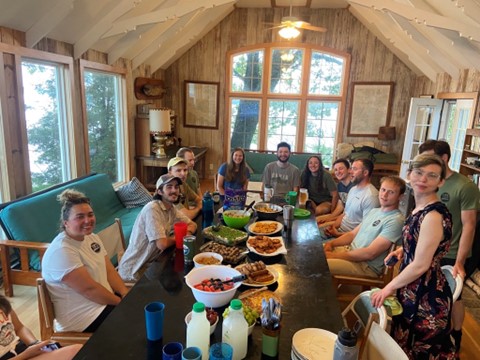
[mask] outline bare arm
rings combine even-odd
[[[116,305],[120,302],[120,298],[111,292],[92,278],[88,272],[85,266],[83,266],[72,271],[63,277],[62,281],[75,291],[88,299],[101,305]]]
[[[372,295],[372,305],[378,307],[382,305],[386,297],[390,296],[395,290],[408,284],[417,279],[426,272],[431,264],[434,254],[443,238],[442,215],[435,211],[426,215],[421,225],[415,253],[414,260],[404,268],[405,269],[381,290]]]
[[[368,247],[355,249],[350,251],[342,252],[332,252],[329,258],[333,258],[342,259],[354,262],[368,261],[376,258],[389,249],[392,243],[386,238],[379,235]],[[341,238],[340,236],[337,240]]]
[[[325,243],[324,247],[324,251],[328,252],[332,252],[333,251],[335,247],[350,245],[359,231],[360,226],[359,224],[356,228],[351,231],[343,234],[337,238],[332,240]],[[328,255],[327,258],[329,257]]]
[[[333,212],[334,214],[336,207],[337,209],[337,205],[339,198],[338,191],[335,190],[330,192],[331,196],[332,196],[331,207],[330,213],[333,215]]]
[[[216,186],[218,191],[220,194],[221,195],[225,195],[224,182],[224,176],[219,174],[217,174],[217,182]]]
[[[476,222],[476,210],[463,210],[461,213],[462,230],[461,235],[459,242],[459,246],[453,272],[454,277],[459,273],[464,279],[466,275],[464,265],[466,260],[472,247],[474,239]]]
[[[20,320],[14,310],[12,309],[11,315],[12,321],[15,331],[15,332],[23,342],[23,343],[27,345],[27,346],[37,341],[36,337],[34,335],[29,328],[25,327],[24,325]]]
[[[105,260],[107,273],[107,279],[109,283],[113,290],[123,298],[128,292],[129,290],[125,285],[123,280],[121,278],[118,273],[113,266],[108,256],[105,256]]]

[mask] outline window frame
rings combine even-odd
[[[118,167],[117,171],[118,181],[112,185],[117,186],[128,181],[129,171],[131,161],[129,156],[130,142],[128,135],[128,117],[126,80],[127,70],[128,69],[98,63],[86,60],[79,59],[80,84],[81,104],[82,122],[84,130],[84,154],[87,173],[91,171],[90,166],[90,162],[88,134],[88,121],[86,104],[85,77],[85,71],[91,70],[97,72],[109,73],[117,76],[119,75],[121,79],[119,83],[119,95],[120,101],[119,108],[121,123],[117,122],[116,125],[119,136],[117,143],[118,159]]]
[[[225,103],[230,104],[232,98],[256,99],[260,100],[260,108],[258,130],[259,142],[258,146],[259,150],[265,150],[267,146],[268,100],[300,100],[298,131],[296,137],[296,146],[291,150],[297,152],[303,152],[306,134],[306,118],[307,104],[308,100],[330,102],[334,101],[340,103],[335,135],[335,145],[341,142],[345,120],[345,114],[347,102],[347,92],[349,80],[351,57],[349,53],[326,47],[295,42],[274,42],[276,43],[257,44],[228,51],[226,64],[227,68],[225,73],[226,81]],[[284,94],[270,93],[271,61],[272,51],[284,48],[293,48],[302,50],[304,54],[302,65],[301,94]],[[311,55],[313,51],[325,53],[337,57],[343,58],[344,62],[342,76],[341,90],[339,95],[326,95],[308,94],[309,80],[307,75],[311,65]],[[231,80],[233,72],[233,58],[239,54],[256,51],[264,51],[264,57],[262,83],[262,93],[231,91]],[[224,148],[224,158],[228,158],[230,151],[231,108],[227,106],[226,111],[226,118],[228,123],[224,128],[224,138],[227,139],[227,144]]]

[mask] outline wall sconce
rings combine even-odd
[[[170,110],[168,109],[149,109],[149,125],[150,133],[153,137],[155,141],[152,145],[152,151],[157,158],[166,158],[165,147],[165,142],[167,139],[167,135],[171,133]]]
[[[379,127],[378,140],[381,140],[382,151],[387,152],[388,152],[389,141],[392,141],[396,139],[396,128],[393,126],[381,126],[383,127]]]
[[[296,27],[292,26],[286,26],[282,28],[281,28],[278,33],[281,37],[286,39],[289,40],[293,39],[299,36],[300,34],[300,32]]]

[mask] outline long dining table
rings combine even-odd
[[[195,300],[191,290],[184,282],[184,276],[191,270],[191,266],[185,266],[183,262],[183,254],[171,247],[163,252],[156,262],[152,263],[146,272],[83,347],[74,359],[162,359],[161,351],[163,344],[174,341],[180,341],[185,347],[186,333],[185,315],[190,311]],[[291,229],[282,231],[282,235],[288,254],[261,258],[279,273],[278,281],[268,287],[281,299],[283,307],[282,325],[280,334],[278,359],[290,359],[292,338],[296,331],[305,328],[320,328],[336,333],[341,329],[343,325],[340,308],[332,282],[316,222],[313,216],[307,219],[295,220]],[[165,304],[164,317],[164,335],[162,340],[155,343],[147,341],[145,329],[144,306],[151,301],[160,301]],[[247,359],[265,358],[262,354],[262,331],[260,325],[256,325],[252,334],[249,338]],[[219,313],[219,321],[209,343],[220,342],[222,337],[222,313],[224,308],[216,309]],[[196,251],[205,242],[199,226],[195,246]],[[252,260],[259,260],[259,255],[250,253]],[[243,291],[249,288],[243,284],[238,290]]]

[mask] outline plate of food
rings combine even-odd
[[[205,228],[202,232],[205,237],[211,240],[217,241],[227,245],[236,245],[244,241],[248,238],[248,234],[246,232],[229,227],[220,224],[218,230],[213,230],[212,226]]]
[[[248,306],[254,310],[259,314],[263,313],[262,312],[262,299],[266,298],[267,302],[270,298],[274,298],[277,302],[281,303],[281,299],[270,290],[250,289],[241,293],[238,298],[241,300],[244,305]]]
[[[286,254],[287,250],[285,247],[282,237],[272,237],[261,235],[255,236],[250,236],[246,244],[248,249],[253,252],[261,256],[270,257],[275,256],[281,254]]]
[[[213,252],[222,255],[224,263],[232,264],[233,265],[237,264],[246,257],[246,252],[248,252],[246,248],[244,247],[233,246],[229,246],[215,242],[216,241],[210,241],[200,246],[200,252]]]
[[[283,224],[280,223],[276,221],[258,221],[254,223],[253,223],[248,227],[248,231],[256,235],[271,235],[281,231],[283,228]]]
[[[257,261],[255,262],[238,265],[235,269],[241,273],[247,276],[247,279],[243,281],[243,285],[254,287],[259,287],[271,285],[277,281],[279,276],[278,272],[272,267],[267,266],[261,261]]]

